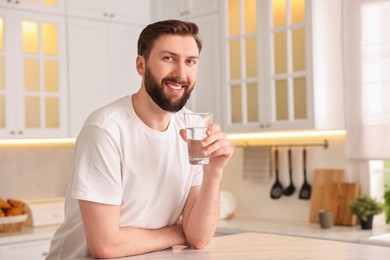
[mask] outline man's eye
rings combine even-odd
[[[166,60],[170,61],[174,59],[173,58],[172,56],[164,56],[163,59]]]
[[[193,65],[194,65],[198,62],[195,60],[188,60],[187,63]]]

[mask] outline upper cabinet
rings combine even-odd
[[[54,14],[64,14],[65,12],[65,0],[0,0],[0,7],[10,8],[31,11],[36,11],[42,13],[42,12]]]
[[[75,0],[69,0],[68,5],[69,14],[67,27],[68,31],[69,63],[69,71],[70,137],[76,137],[89,114],[95,110],[119,98],[137,91],[140,87],[141,77],[136,71],[137,41],[142,29],[150,22],[149,7],[149,1],[131,1]]]
[[[88,18],[103,20],[109,20],[119,22],[129,23],[142,25],[146,24],[150,22],[150,1],[144,1],[138,0],[136,1],[122,0],[67,0],[67,13],[71,16],[75,17]]]
[[[153,2],[152,17],[153,15],[154,20],[179,19],[189,17],[193,17],[213,13],[217,12],[221,9],[219,8],[220,2],[219,0],[152,0]]]
[[[306,129],[337,129],[344,128],[343,92],[341,62],[341,3],[337,1],[320,0],[316,1],[304,0],[230,0],[224,1],[225,27],[224,33],[225,59],[225,83],[223,88],[224,98],[224,123],[227,131],[252,131]]]
[[[9,138],[63,137],[68,135],[67,93],[66,53],[65,38],[65,18],[61,16],[42,13],[22,11],[14,9],[0,8],[0,137]]]

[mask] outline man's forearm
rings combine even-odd
[[[183,223],[183,229],[188,243],[195,248],[202,248],[208,244],[214,235],[219,219],[219,206],[220,184],[220,178],[222,177],[215,174],[211,178],[207,177],[205,172],[204,179],[199,191],[198,196],[187,218]]]
[[[94,246],[89,248],[92,255],[98,258],[111,258],[136,255],[162,250],[177,245],[185,245],[186,241],[184,235],[181,225],[174,225],[159,229],[142,229],[127,227],[118,229],[117,233],[109,239],[95,241]]]

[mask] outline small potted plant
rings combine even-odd
[[[374,215],[380,214],[382,212],[384,207],[383,204],[370,197],[367,195],[364,195],[360,196],[354,201],[349,204],[349,208],[351,212],[351,213],[356,215],[360,221],[361,227],[363,229],[372,229],[372,224]]]
[[[386,224],[390,224],[390,190],[389,188],[386,192],[385,190],[384,199],[384,204],[386,220]]]

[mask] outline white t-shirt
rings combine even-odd
[[[179,130],[184,128],[184,113],[186,109],[172,114],[168,129],[163,132],[155,131],[144,124],[134,112],[131,96],[127,96],[92,113],[85,123],[77,139],[75,150],[75,157],[72,177],[65,204],[65,221],[56,232],[52,241],[50,253],[47,259],[71,259],[89,255],[78,204],[78,199],[113,205],[121,205],[120,221],[119,225],[150,229],[156,229],[171,225],[177,222],[181,214],[191,187],[200,185],[202,180],[202,167],[188,164],[187,146],[179,134]]]

